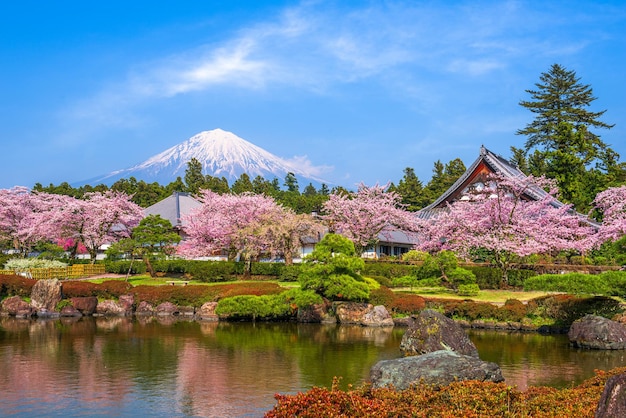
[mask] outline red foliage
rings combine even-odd
[[[373,389],[367,385],[355,390],[342,391],[335,388],[329,389],[316,387],[306,392],[293,395],[275,395],[277,402],[274,408],[265,414],[265,418],[310,417],[362,417],[366,416],[387,417],[476,417],[519,417],[548,418],[565,417],[572,418],[593,417],[607,379],[612,376],[626,372],[626,368],[620,368],[607,372],[597,371],[595,376],[576,387],[559,390],[546,387],[532,387],[523,392],[501,383],[470,381],[456,382],[444,387],[421,385],[402,391],[396,391],[390,388],[380,389]]]
[[[15,296],[21,296],[23,297],[30,296],[32,288],[36,282],[36,280],[27,278],[17,275],[0,275],[0,296],[6,296],[4,295]]]

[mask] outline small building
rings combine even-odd
[[[519,169],[519,168],[504,158],[490,151],[482,145],[479,156],[459,179],[435,201],[426,207],[417,212],[418,216],[425,219],[433,217],[440,210],[445,208],[447,204],[452,203],[458,200],[468,199],[468,195],[473,190],[479,190],[486,187],[486,178],[491,175],[496,174],[502,175],[509,178],[524,178],[528,176]],[[548,193],[539,187],[530,188],[526,198],[538,200]],[[564,206],[563,203],[556,200],[552,203],[558,207]]]
[[[161,218],[169,220],[173,227],[181,236],[184,240],[184,217],[190,213],[194,209],[201,206],[201,202],[192,197],[190,193],[180,192],[174,192],[173,194],[162,200],[144,209],[144,216],[155,215],[160,215]]]

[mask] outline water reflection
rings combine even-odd
[[[472,330],[468,334],[478,349],[481,359],[494,362],[500,365],[507,384],[517,387],[523,391],[530,386],[549,386],[561,388],[571,387],[594,375],[594,370],[599,369],[605,370],[626,366],[626,353],[622,350],[584,350],[571,348],[566,335],[545,335],[533,333],[505,332]]]
[[[273,394],[306,390],[314,386],[329,386],[334,376],[343,376],[344,388],[349,383],[360,383],[367,378],[371,366],[380,359],[397,357],[402,330],[293,324],[205,323],[158,318],[134,319],[124,318],[89,318],[49,321],[31,321],[4,318],[0,320],[0,373],[5,377],[0,383],[1,412],[8,414],[45,415],[132,415],[141,410],[144,415],[231,416],[259,416],[274,404]]]
[[[359,384],[367,379],[371,366],[379,360],[400,357],[399,344],[405,329],[373,328],[284,323],[212,323],[149,317],[145,318],[89,318],[53,320],[27,320],[0,318],[0,415],[90,416],[97,415],[133,416],[260,416],[274,405],[273,394],[302,392],[314,386],[330,386],[334,376],[342,376],[342,385]],[[565,336],[470,331],[470,337],[477,345],[481,358],[501,364],[507,383],[523,389],[530,385],[571,386],[593,375],[594,368],[609,369],[626,364],[623,352],[593,352],[570,349]]]

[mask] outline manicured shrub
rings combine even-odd
[[[619,301],[611,298],[602,296],[588,297],[583,298],[565,294],[563,295],[553,295],[536,298],[528,302],[528,317],[543,317],[553,319],[557,325],[568,327],[576,320],[590,314],[611,318],[624,311]]]
[[[130,293],[133,288],[133,286],[127,282],[118,280],[111,280],[100,283],[100,284],[87,281],[63,281],[63,293],[65,298],[80,297],[86,297],[93,296],[104,299],[108,299],[117,298],[121,295]]]
[[[68,298],[77,297],[83,297],[98,296],[99,292],[99,284],[87,281],[65,281],[63,284],[63,293],[64,297]]]
[[[426,288],[441,287],[442,285],[442,279],[438,277],[433,277],[431,278],[425,279],[421,279],[416,282],[416,287],[421,288]]]
[[[403,261],[412,262],[424,262],[428,256],[428,252],[414,250],[410,250],[402,255],[402,259]]]
[[[459,267],[452,269],[448,274],[448,278],[454,287],[458,287],[462,285],[468,285],[476,283],[476,278],[474,274],[469,270]]]
[[[510,299],[506,300],[504,305],[498,309],[497,318],[502,321],[509,321],[520,322],[526,316],[527,312],[527,307],[524,303],[517,299]]]
[[[479,295],[480,289],[478,285],[474,283],[469,283],[471,284],[462,284],[458,286],[458,295],[463,296],[470,297]]]
[[[127,274],[130,268],[130,274],[144,274],[146,271],[146,266],[143,261],[135,260],[131,262],[130,260],[119,260],[117,261],[105,261],[105,269],[108,273],[121,274]]]
[[[418,280],[416,279],[418,278],[413,275],[409,276],[406,276],[398,277],[391,279],[391,281],[392,287],[408,287],[412,288],[417,286]]]
[[[230,319],[250,319],[254,320],[259,319],[267,320],[274,319],[283,319],[294,315],[296,311],[283,295],[266,295],[260,296],[242,295],[223,299],[219,301],[215,311],[219,315],[227,316]]]
[[[32,288],[36,282],[36,280],[24,277],[17,275],[0,275],[0,297],[8,296],[12,296],[29,297],[31,294]]]
[[[238,269],[235,262],[221,261],[198,261],[190,265],[189,272],[195,280],[198,280],[204,282],[219,282],[233,279],[237,273]]]
[[[497,319],[498,315],[498,307],[495,306],[489,303],[477,302],[465,302],[457,304],[451,314],[455,317],[468,320],[487,319]]]
[[[387,287],[381,286],[379,289],[373,290],[370,293],[369,303],[376,305],[382,305],[388,308],[390,308],[395,298],[394,292]]]
[[[26,271],[30,269],[49,268],[59,268],[66,267],[67,264],[56,260],[52,260],[36,258],[14,258],[7,260],[3,268],[9,270],[18,271]]]
[[[392,314],[399,314],[408,315],[416,313],[426,308],[426,303],[424,298],[418,295],[407,293],[397,293],[391,304],[387,306],[391,311]]]
[[[610,289],[610,295],[624,297],[626,296],[626,271],[606,271],[597,276],[598,279],[603,281]]]
[[[295,306],[300,309],[309,307],[313,305],[321,304],[324,302],[321,296],[316,293],[312,291],[303,290],[299,289],[291,289],[280,294],[290,305]]]
[[[299,275],[301,270],[299,264],[295,264],[291,265],[283,265],[277,278],[282,281],[286,281],[293,282],[297,281]]]
[[[251,275],[272,276],[276,277],[280,276],[281,272],[284,267],[284,263],[272,262],[256,262],[252,263],[251,270]]]
[[[463,267],[473,272],[476,278],[476,282],[481,289],[499,289],[503,286],[502,279],[502,273],[500,269],[492,266],[480,266],[464,265]],[[525,280],[529,277],[535,276],[536,274],[533,270],[523,269],[512,269],[508,271],[508,286],[517,287],[523,287]]]
[[[371,276],[366,276],[375,280],[382,286],[389,287],[393,287],[392,282],[393,279],[390,279],[386,277],[382,276],[375,276],[369,275]]]
[[[414,275],[419,270],[419,266],[400,263],[396,263],[367,260],[365,264],[362,274],[370,277],[375,276],[381,276],[390,279],[407,275]]]
[[[572,294],[605,295],[610,295],[612,290],[605,280],[602,280],[602,276],[598,276],[594,275],[577,273],[569,273],[567,274],[547,274],[536,276],[526,279],[524,286],[525,290],[551,291],[556,292],[562,292]]]
[[[195,261],[180,259],[170,259],[168,260],[158,260],[152,261],[152,265],[155,271],[168,274],[184,274],[189,272],[191,264]]]

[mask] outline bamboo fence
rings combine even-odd
[[[35,279],[72,279],[85,277],[94,275],[105,274],[105,266],[102,264],[75,264],[75,265],[59,268],[45,268],[29,269],[22,271],[4,270],[0,270],[0,274],[18,274]]]

